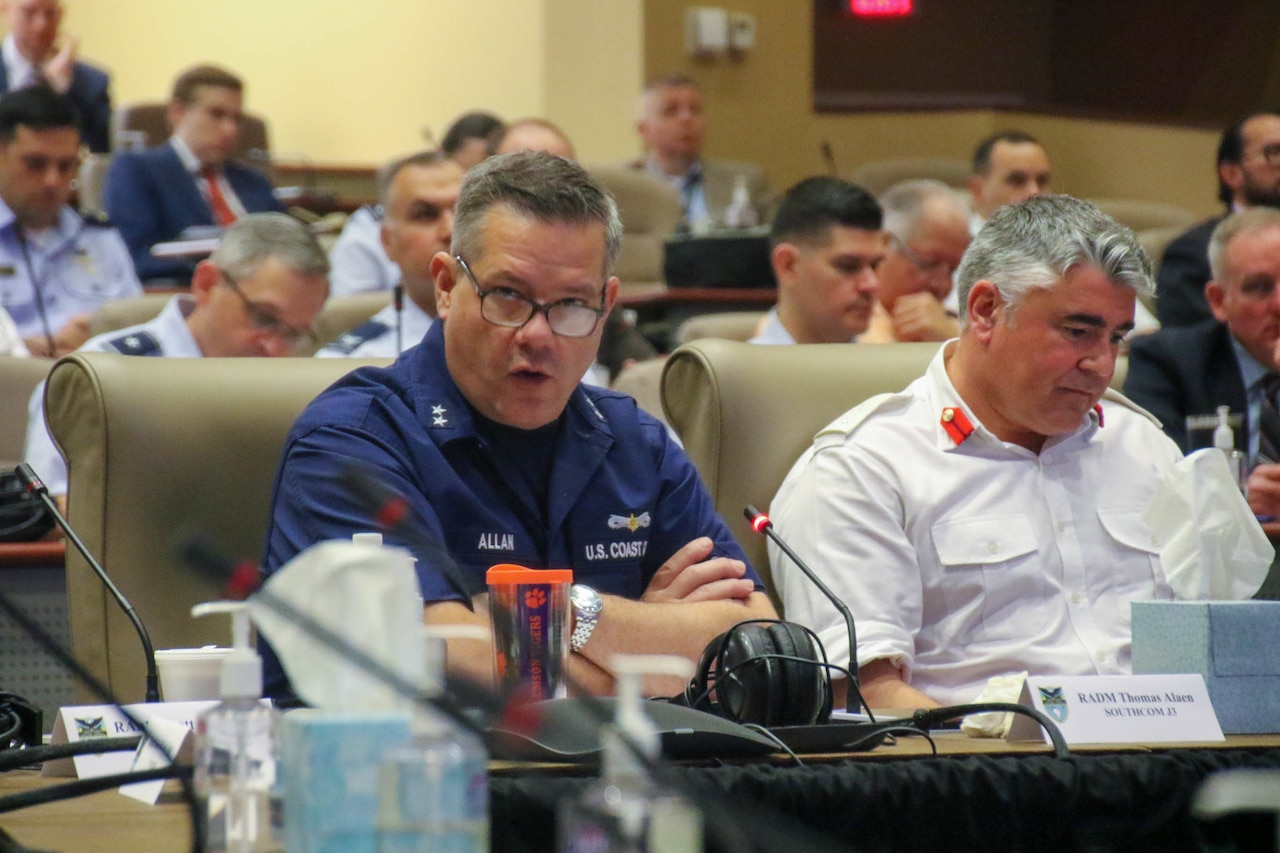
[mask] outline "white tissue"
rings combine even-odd
[[[311,546],[278,570],[264,585],[264,589],[303,612],[410,683],[419,684],[423,667],[423,610],[411,554],[404,549],[341,541],[327,541]],[[274,648],[297,694],[307,703],[319,709],[355,712],[408,711],[412,702],[313,638],[286,618],[278,615],[256,598],[250,599],[250,616]]]
[[[1160,544],[1160,556],[1166,576],[1177,598],[1185,600],[1237,600],[1251,597],[1263,583],[1274,556],[1274,550],[1249,507],[1229,469],[1224,453],[1211,448],[1194,452],[1178,463],[1157,485],[1156,492],[1144,519]]]
[[[1018,704],[1028,672],[1024,671],[1020,673],[991,677],[978,697],[973,700],[973,704],[994,703]],[[1010,728],[1014,716],[1012,712],[993,711],[966,716],[961,723],[961,730],[970,737],[1001,738],[1006,736]]]

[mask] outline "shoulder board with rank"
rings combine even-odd
[[[380,337],[390,331],[392,327],[380,321],[371,320],[343,334],[323,348],[328,352],[350,355],[356,349],[367,342]]]
[[[890,410],[895,404],[908,402],[910,398],[900,392],[895,393],[882,393],[869,398],[853,408],[819,431],[815,438],[815,445],[826,440],[842,441],[850,435],[869,417],[877,412]]]
[[[86,226],[91,227],[107,228],[112,227],[112,223],[108,214],[102,211],[91,211],[81,212],[81,220]]]
[[[162,348],[159,340],[151,332],[133,332],[105,341],[103,345],[118,353],[133,356],[151,356],[162,355]]]

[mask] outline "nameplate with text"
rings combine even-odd
[[[1201,674],[1180,675],[1076,676],[1063,677],[1037,676],[1026,679],[1019,703],[1042,712],[1057,724],[1068,744],[1126,744],[1212,742],[1225,740]],[[1015,715],[1008,737],[1010,741],[1048,741],[1042,726],[1028,716]]]
[[[54,721],[51,744],[82,742],[98,738],[119,737],[143,733],[116,707],[109,705],[85,705],[60,708]],[[78,756],[72,758],[45,762],[42,771],[42,776],[71,776],[84,779],[128,772],[133,766],[136,749]],[[207,701],[141,703],[124,706],[132,717],[146,729],[152,720],[159,718],[194,730],[197,716],[219,703]]]

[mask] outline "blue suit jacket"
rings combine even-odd
[[[1188,415],[1212,415],[1220,405],[1228,405],[1232,412],[1243,415],[1243,427],[1235,432],[1237,449],[1247,453],[1249,429],[1246,391],[1227,327],[1214,319],[1191,326],[1163,328],[1151,334],[1135,337],[1130,344],[1128,371],[1123,387],[1124,394],[1156,416],[1162,423],[1163,430],[1186,452],[1190,449],[1185,421]]]
[[[67,94],[79,110],[82,139],[94,153],[104,153],[110,151],[110,131],[111,109],[109,93],[109,77],[107,73],[91,65],[79,62],[74,65],[71,85]],[[8,91],[7,67],[0,61],[0,93]]]
[[[142,152],[120,152],[113,160],[105,180],[103,199],[105,209],[129,248],[140,281],[161,278],[189,279],[195,265],[191,260],[154,258],[149,251],[154,244],[177,239],[183,230],[192,226],[211,226],[215,224],[212,212],[194,178],[187,172],[173,147],[167,143]],[[251,213],[284,210],[274,196],[271,184],[260,172],[242,165],[227,163],[224,168],[225,177],[246,210]]]

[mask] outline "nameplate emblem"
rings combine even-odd
[[[1057,724],[1068,744],[1131,744],[1203,742],[1220,742],[1225,739],[1201,674],[1180,675],[1084,676],[1065,677],[1043,676],[1029,677],[1024,683],[1019,704],[1041,711]],[[1048,741],[1044,731],[1032,718],[1020,714],[1015,716],[1008,735],[1008,741]]]

